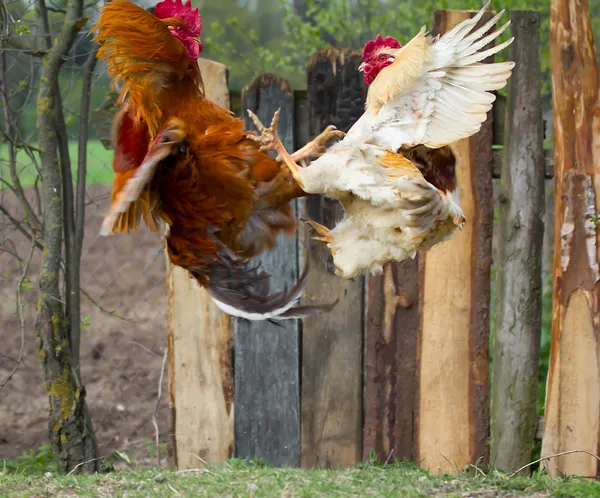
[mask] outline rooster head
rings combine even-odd
[[[364,78],[367,85],[371,84],[375,79],[381,70],[394,62],[395,58],[389,54],[387,54],[385,49],[397,49],[401,48],[400,43],[394,38],[390,36],[383,38],[378,34],[376,39],[368,41],[363,50],[362,62],[358,69],[364,72]]]
[[[187,0],[184,4],[181,0],[163,0],[154,6],[154,15],[158,18],[166,22],[172,35],[179,39],[187,49],[190,60],[196,61],[203,48],[202,42],[200,36],[202,29],[202,20],[197,9],[191,9],[191,0]]]

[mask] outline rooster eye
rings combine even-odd
[[[182,32],[182,28],[181,26],[177,26],[176,29],[178,32]]]

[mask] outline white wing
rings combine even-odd
[[[441,37],[434,40],[426,36],[425,28],[403,48],[389,51],[397,61],[381,71],[369,89],[366,111],[345,137],[349,143],[372,143],[389,150],[420,145],[437,148],[471,136],[479,131],[495,99],[495,95],[488,92],[504,88],[515,62],[491,63],[480,62],[502,50],[512,43],[512,39],[486,50],[481,50],[505,31],[511,21],[487,35],[505,11],[500,12],[479,29],[475,29],[490,2],[473,17],[460,23],[453,29]]]

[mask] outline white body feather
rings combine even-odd
[[[369,88],[366,111],[341,141],[299,173],[305,191],[341,200],[345,212],[343,220],[330,232],[330,247],[338,275],[351,279],[363,273],[380,271],[386,261],[400,261],[449,238],[464,222],[464,215],[451,192],[442,192],[426,181],[414,166],[397,168],[386,163],[386,154],[419,145],[438,148],[468,137],[479,131],[495,99],[489,91],[504,88],[514,66],[513,62],[486,64],[480,61],[510,45],[512,39],[485,51],[480,50],[503,32],[509,24],[484,37],[500,18],[502,11],[479,29],[474,29],[489,3],[476,16],[461,23],[436,41],[426,37],[425,28],[402,49],[389,49],[396,61],[382,70]]]

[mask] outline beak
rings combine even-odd
[[[192,37],[193,41],[197,43],[198,45],[202,45],[202,43],[200,37]]]
[[[363,62],[359,65],[358,70],[360,71],[364,71],[364,67],[366,66],[366,62]]]

